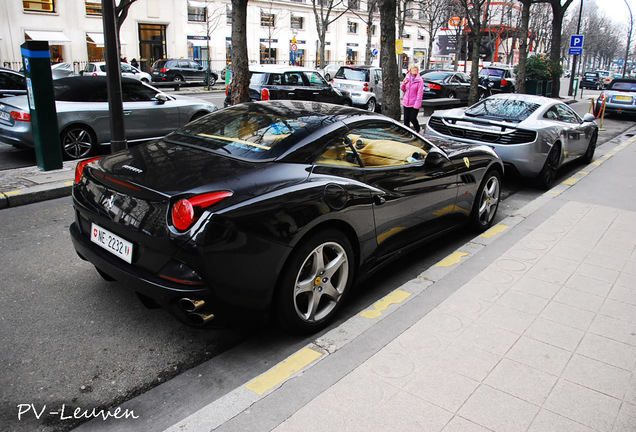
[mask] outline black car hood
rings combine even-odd
[[[240,191],[243,197],[262,193],[263,189],[269,190],[289,183],[290,179],[296,182],[301,181],[308,176],[308,171],[304,173],[305,167],[273,162],[248,162],[209,151],[160,140],[131,148],[100,159],[96,168],[104,175],[95,175],[107,181],[109,186],[124,193],[142,196],[157,195],[165,198],[180,195],[195,194],[221,190]]]

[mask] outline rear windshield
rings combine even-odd
[[[483,68],[479,73],[480,76],[488,76],[503,77],[504,73],[504,71],[500,69],[497,69]]]
[[[435,80],[442,80],[446,78],[446,77],[451,74],[447,72],[429,72],[422,75],[422,78],[426,79]]]
[[[617,81],[613,81],[609,88],[609,89],[613,90],[630,91],[636,91],[636,81],[630,82]]]
[[[466,115],[473,117],[480,117],[517,122],[521,122],[527,118],[536,110],[541,106],[538,104],[520,100],[501,98],[486,99],[472,106],[465,111]]]
[[[271,160],[281,155],[295,144],[318,128],[336,121],[336,118],[320,116],[311,111],[296,113],[293,119],[285,114],[289,111],[285,109],[278,109],[276,105],[264,106],[259,106],[255,104],[240,104],[216,112],[197,121],[191,122],[168,137],[178,142],[253,161]]]
[[[167,61],[165,60],[159,60],[154,63],[152,67],[153,68],[157,69],[162,68],[164,67]]]
[[[596,73],[592,73],[588,72],[589,73],[585,73],[585,77],[588,78],[597,78],[597,74]]]
[[[250,84],[257,85],[263,85],[267,84],[267,75],[266,73],[256,72],[251,72],[250,80]]]
[[[342,67],[338,71],[335,76],[336,79],[343,79],[357,81],[369,81],[369,69],[346,68]]]

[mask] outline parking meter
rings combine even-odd
[[[49,46],[47,41],[26,41],[21,47],[21,51],[26,79],[28,99],[37,166],[45,171],[63,168],[62,153],[60,144],[56,109],[54,97],[50,58]]]

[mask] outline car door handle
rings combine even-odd
[[[318,95],[321,93],[319,92],[313,92],[314,95]]]
[[[126,110],[122,112],[124,113],[122,114],[127,115],[131,115],[132,111],[128,110]]]
[[[386,201],[387,200],[383,197],[378,195],[374,195],[374,203],[377,205],[381,205],[385,203]]]

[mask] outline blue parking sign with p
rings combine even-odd
[[[572,35],[571,37],[570,48],[583,48],[584,35]]]

